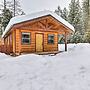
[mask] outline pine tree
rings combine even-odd
[[[75,0],[71,0],[71,3],[69,5],[69,14],[68,18],[70,23],[73,25],[74,25],[74,20],[76,15],[75,12],[75,6],[76,8]]]
[[[12,17],[12,12],[8,9],[4,10],[6,11],[3,10],[2,14],[1,23],[2,29],[4,29],[5,29],[7,25]],[[4,31],[4,30],[3,30],[3,31]]]
[[[0,20],[0,34],[2,34],[5,29],[5,28],[10,20],[14,15],[14,4],[13,1],[7,1],[5,0],[5,2],[0,4],[0,13],[1,11]],[[21,15],[25,14],[21,8],[20,3],[18,0],[14,0],[16,1],[15,4],[16,9],[15,10],[16,10],[15,13],[16,11],[15,15]]]
[[[84,42],[83,34],[82,36],[78,31],[73,35],[71,36],[69,40],[70,40],[70,43],[77,43],[75,44],[80,43]]]
[[[84,28],[86,32],[87,30],[88,20],[89,8],[89,0],[83,0],[83,7],[82,8],[83,12],[83,16]]]
[[[69,16],[68,17],[69,21],[74,27],[76,31],[75,32],[79,31],[81,33],[83,32],[81,31],[83,26],[81,25],[83,25],[82,22],[82,14],[80,5],[79,0],[75,1],[77,0],[71,0],[71,2],[69,6]]]
[[[84,27],[83,20],[81,7],[79,1],[80,0],[71,0],[71,2],[69,6],[69,14],[68,18],[69,22],[70,23],[74,26],[75,30],[75,32],[72,38],[73,39],[75,39],[73,41],[75,42],[80,42],[78,41],[77,40],[78,36],[80,39],[78,39],[78,40],[82,41],[84,40],[81,40],[82,38],[79,37],[82,37],[83,37],[84,33]]]
[[[84,0],[83,5],[83,16],[85,29],[85,36],[84,40],[85,42],[89,42],[90,44],[90,1],[88,0]]]
[[[55,11],[55,13],[59,16],[63,17],[63,13],[61,8],[60,7],[59,5]]]
[[[21,7],[20,2],[20,0],[15,0],[15,16],[20,15],[21,15],[25,14]],[[6,1],[6,9],[9,9],[12,13],[13,17],[14,15],[14,4],[13,0],[11,1]],[[0,5],[0,12],[2,12],[4,7],[4,4],[2,2]]]
[[[5,12],[6,12],[6,0],[4,0],[4,3],[3,3],[3,8],[0,8],[1,10],[3,10],[3,15],[5,16]],[[2,14],[0,14],[0,38],[2,33],[4,32],[2,31]],[[4,26],[3,28],[5,28]],[[3,8],[5,8],[3,9]]]
[[[68,20],[68,11],[65,7],[62,12],[62,18],[66,20],[67,22]]]
[[[15,8],[15,16],[25,14],[22,9],[20,4],[20,0],[16,0],[14,1],[16,2],[11,1],[7,1],[6,3],[7,5],[7,9],[9,9],[12,13],[14,17],[14,8]],[[14,4],[15,3],[15,7],[14,5]]]

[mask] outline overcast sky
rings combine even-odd
[[[49,10],[54,11],[57,7],[59,5],[63,8],[64,7],[68,7],[68,6],[70,2],[70,0],[21,0],[22,2],[22,7],[25,12],[26,10],[26,13],[29,13],[43,10]]]
[[[67,7],[67,9],[71,0],[20,0],[23,11],[27,14],[39,11],[45,10],[49,10],[54,11],[57,7],[59,4],[61,7],[62,8]],[[0,2],[1,2],[5,0],[0,0]]]

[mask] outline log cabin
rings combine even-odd
[[[38,12],[28,15],[17,16],[12,18],[6,28],[4,32],[3,33],[2,37],[3,43],[0,48],[1,48],[1,52],[3,52],[7,54],[11,54],[12,53],[16,55],[20,55],[22,53],[32,53],[45,52],[49,52],[47,53],[51,52],[53,53],[58,51],[58,34],[64,35],[65,37],[65,51],[67,51],[67,35],[68,35],[74,32],[74,27],[69,23],[63,19],[55,13],[50,11],[42,11]]]

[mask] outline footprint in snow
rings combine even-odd
[[[83,66],[80,67],[80,72],[78,73],[85,73],[86,72],[86,68]]]
[[[80,70],[79,73],[83,79],[85,77],[86,69],[84,66],[81,66],[79,70]]]

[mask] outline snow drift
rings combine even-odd
[[[55,56],[44,55],[42,56],[36,55],[34,54],[22,55],[18,57],[12,57],[2,54],[0,54],[0,90],[90,90],[90,44],[69,44],[68,47],[68,52],[66,52],[60,53]],[[59,46],[60,48],[60,45]],[[63,48],[63,45],[62,46]]]

